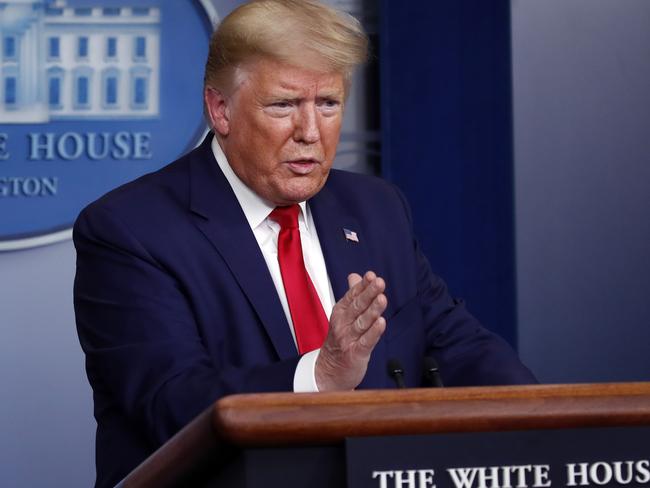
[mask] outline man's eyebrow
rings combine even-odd
[[[301,90],[301,86],[299,85],[294,84],[286,82],[281,82],[279,84],[278,83],[279,89],[284,90],[290,92],[298,92]]]
[[[281,82],[278,87],[278,92],[282,92],[284,96],[288,96],[299,97],[302,92],[303,87],[299,85],[298,86],[293,84]],[[317,95],[319,97],[331,96],[332,97],[338,96],[342,94],[344,90],[334,87],[326,87],[318,90]]]
[[[301,94],[298,91],[285,89],[278,89],[266,93],[262,96],[266,99],[273,100],[297,100],[303,98]]]
[[[324,90],[323,92],[317,93],[317,98],[331,98],[335,99],[342,98],[343,96],[343,92],[339,90],[335,89],[331,89],[333,90]]]
[[[285,91],[276,91],[278,92],[266,94],[262,99],[271,102],[284,101],[291,102],[299,102],[305,98],[302,94],[295,92]],[[330,100],[341,101],[343,98],[343,94],[336,90],[326,91],[321,93],[317,93],[315,97],[316,100]]]

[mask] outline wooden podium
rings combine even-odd
[[[344,440],[348,438],[462,432],[476,432],[650,425],[650,383],[618,383],[612,384],[544,385],[517,387],[484,387],[361,391],[342,393],[287,393],[236,395],[221,399],[199,416],[126,477],[121,485],[126,488],[161,487],[242,486],[239,472],[250,468],[246,463],[254,462],[255,456],[245,456],[248,451],[266,454],[279,465],[293,464],[308,467],[309,463],[322,463],[324,477],[322,486],[345,487],[345,465]],[[282,486],[299,486],[288,481]]]

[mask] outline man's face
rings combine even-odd
[[[221,137],[222,146],[232,168],[241,180],[261,197],[276,205],[286,205],[306,200],[316,194],[325,183],[335,155],[341,127],[345,94],[343,76],[338,73],[323,73],[290,66],[266,59],[259,59],[244,67],[243,81],[228,98],[206,97],[213,125]],[[221,102],[221,108],[210,106]]]

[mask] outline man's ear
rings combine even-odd
[[[221,136],[227,136],[230,130],[230,110],[228,104],[229,101],[221,91],[215,88],[207,87],[204,92],[204,101],[206,109],[212,128]]]

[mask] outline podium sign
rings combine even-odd
[[[510,488],[650,486],[650,427],[633,427],[462,433],[382,437],[371,437],[346,439],[347,476],[348,488]]]
[[[231,487],[362,488],[433,488],[545,488],[551,486],[650,486],[650,383],[625,383],[621,384],[545,385],[358,391],[351,392],[242,394],[223,398],[200,415],[126,477],[124,488]]]

